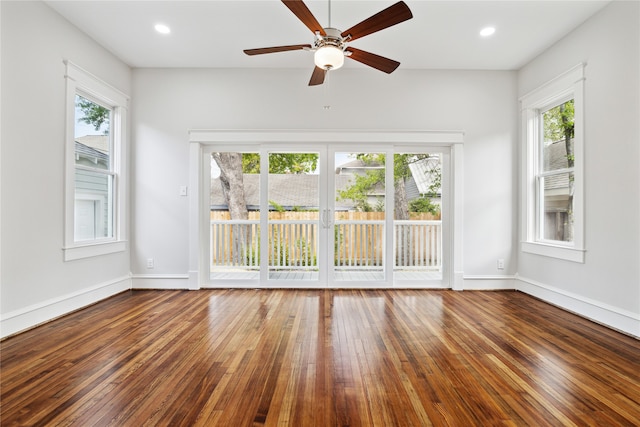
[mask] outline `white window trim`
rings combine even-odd
[[[522,139],[524,148],[522,154],[521,247],[522,252],[531,253],[575,262],[584,263],[585,254],[584,189],[584,74],[585,64],[581,63],[573,68],[535,90],[520,98],[522,119]],[[536,175],[538,171],[538,146],[540,127],[539,119],[541,110],[554,104],[559,104],[570,99],[574,99],[574,151],[575,155],[574,172],[574,229],[573,242],[561,242],[537,239],[537,208]]]
[[[127,129],[128,105],[129,97],[78,66],[69,61],[64,61],[66,66],[66,106],[65,161],[64,244],[63,248],[64,260],[68,261],[125,251],[126,247],[127,226],[126,219],[126,177],[125,170],[127,147]],[[112,238],[78,242],[74,241],[75,167],[75,96],[79,91],[87,94],[99,101],[113,107],[111,130],[113,137],[113,150],[112,154],[114,181],[113,234]]]

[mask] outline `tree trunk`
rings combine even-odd
[[[395,195],[394,208],[395,212],[394,219],[399,220],[409,220],[408,203],[406,193],[405,183],[404,178],[401,177],[395,180],[394,195]]]
[[[403,177],[400,177],[395,180],[394,193],[394,220],[409,220],[408,203],[406,193],[405,182]],[[401,235],[397,237],[401,243],[396,248],[396,266],[408,266],[410,260],[406,259],[407,249],[413,247],[413,241],[410,228],[405,225],[399,227]]]
[[[212,156],[220,169],[220,180],[224,197],[232,220],[244,220],[248,219],[248,213],[245,200],[242,165],[242,153],[213,153]]]
[[[220,179],[223,195],[229,211],[231,220],[248,220],[248,211],[246,205],[243,180],[242,157],[242,153],[226,153],[212,153],[212,156],[220,169]],[[249,257],[257,255],[248,253],[251,247],[251,237],[249,231],[250,226],[242,224],[232,225],[233,241],[231,250],[232,252],[232,259],[235,264],[242,265],[246,265]]]

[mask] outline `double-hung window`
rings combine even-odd
[[[583,193],[584,135],[583,93],[584,81],[584,64],[580,65],[523,97],[521,101],[524,145],[523,156],[523,210],[523,232],[522,251],[584,263],[584,202]]]
[[[65,176],[65,261],[121,251],[125,250],[124,161],[125,134],[128,97],[70,62],[67,62],[67,106]]]

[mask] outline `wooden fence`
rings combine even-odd
[[[295,269],[308,270],[317,269],[319,212],[269,212],[268,245],[269,265],[270,269]],[[385,243],[383,212],[339,212],[334,217],[334,266],[352,269],[368,268],[382,266]],[[219,267],[240,267],[258,270],[260,263],[259,212],[250,212],[248,220],[230,220],[228,212],[215,212],[211,213],[211,232],[210,249],[212,265]],[[441,263],[441,222],[429,214],[417,214],[407,221],[394,221],[394,267],[399,268],[438,268]]]

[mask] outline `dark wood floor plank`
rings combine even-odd
[[[1,342],[1,425],[53,425],[292,426],[489,426],[640,426],[640,342],[518,292],[470,292],[402,290],[205,290],[197,291],[130,291]]]

